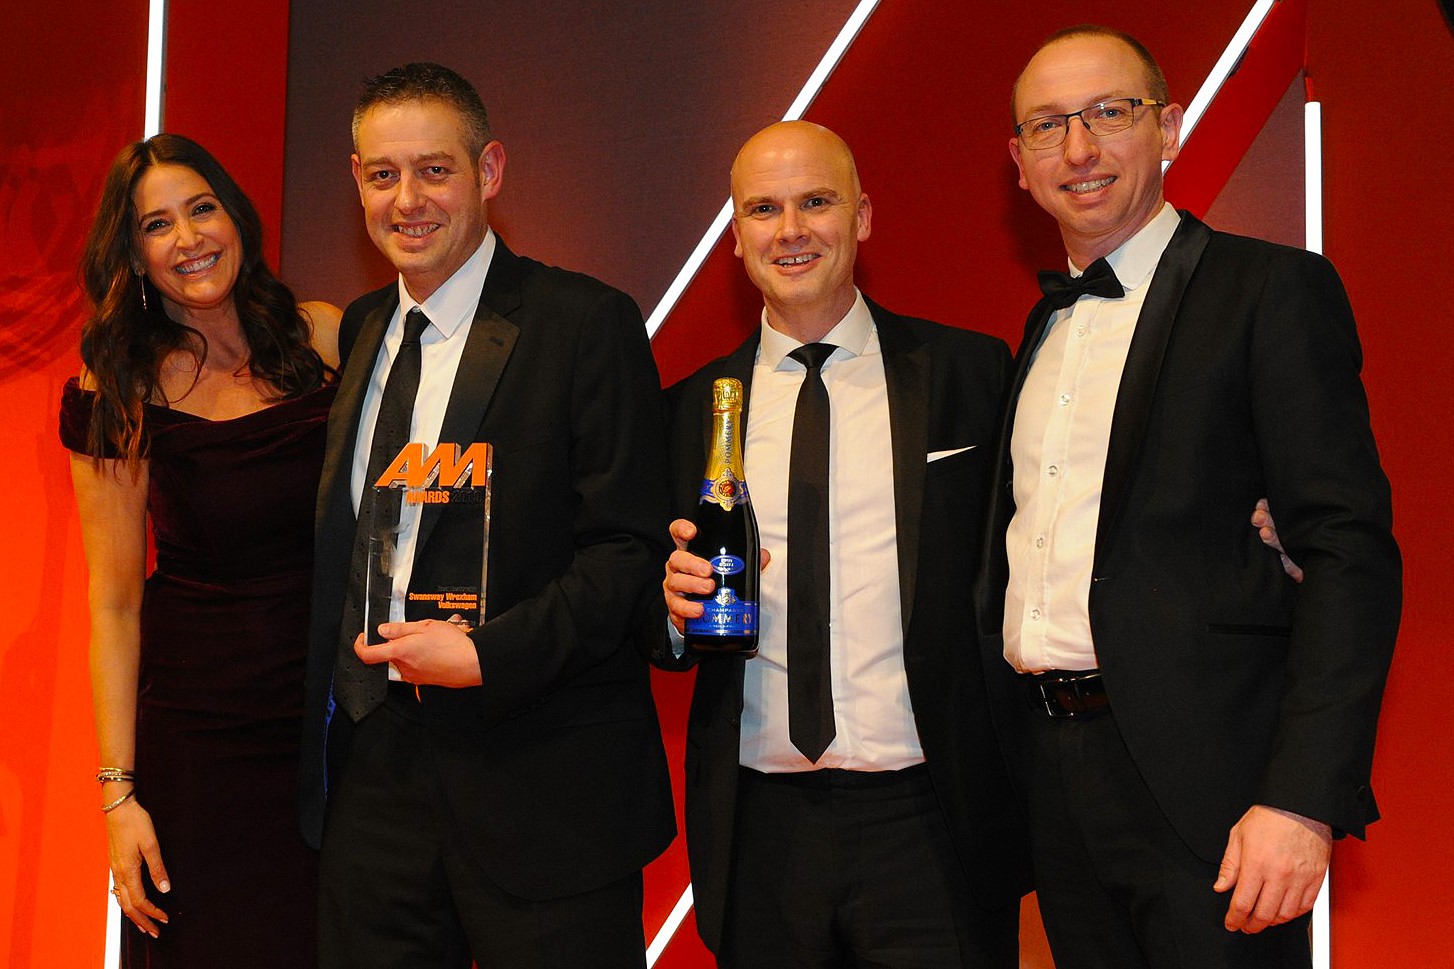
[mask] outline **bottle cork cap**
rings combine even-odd
[[[740,411],[742,407],[743,389],[742,382],[735,378],[718,378],[713,385],[713,401],[712,408],[714,412]]]

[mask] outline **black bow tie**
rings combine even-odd
[[[1068,273],[1043,271],[1038,274],[1040,288],[1055,309],[1062,309],[1071,305],[1082,295],[1091,295],[1107,298],[1118,298],[1124,296],[1125,290],[1105,258],[1098,258],[1078,277],[1072,277]]]

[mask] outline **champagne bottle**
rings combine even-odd
[[[759,535],[744,476],[741,437],[742,383],[736,379],[725,378],[714,381],[712,407],[712,439],[695,519],[697,533],[687,550],[711,563],[717,588],[711,595],[689,597],[704,604],[703,616],[685,622],[685,642],[696,650],[756,654],[758,641]]]

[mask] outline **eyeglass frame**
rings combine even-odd
[[[1094,130],[1084,116],[1085,112],[1100,108],[1119,102],[1128,102],[1130,106],[1129,113],[1132,120],[1123,128],[1119,128],[1111,134],[1131,128],[1135,123],[1135,108],[1143,106],[1156,107],[1167,107],[1168,103],[1149,98],[1121,97],[1107,99],[1087,106],[1075,112],[1062,114],[1050,114],[1033,117],[1015,125],[1014,132],[1023,147],[1028,150],[1047,150],[1060,147],[1068,136],[1070,119],[1079,118],[1089,133],[1102,137]],[[1039,121],[1056,118],[1063,119],[1063,133],[1060,140],[1052,144],[1034,146],[1027,144],[1023,131],[1026,126]]]

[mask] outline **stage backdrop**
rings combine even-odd
[[[504,194],[491,213],[510,244],[536,257],[593,273],[630,291],[649,314],[726,196],[726,173],[737,143],[786,108],[853,5],[845,0],[785,6],[745,0],[724,4],[466,3],[426,0],[408,7],[313,0],[259,0],[242,21],[197,4],[173,2],[168,126],[208,143],[261,204],[287,279],[304,296],[342,301],[389,278],[363,234],[348,170],[347,109],[361,77],[409,59],[449,62],[479,84],[510,156]],[[13,462],[5,631],[0,639],[0,962],[17,966],[99,966],[106,875],[85,678],[85,579],[54,418],[60,380],[72,370],[81,311],[71,287],[74,260],[106,159],[140,130],[142,3],[80,0],[58,9],[12,11],[0,176],[0,224],[7,256],[0,299],[0,442]],[[1367,843],[1340,843],[1334,860],[1334,966],[1440,965],[1454,905],[1454,837],[1443,824],[1440,798],[1454,779],[1443,749],[1450,721],[1436,687],[1453,672],[1434,605],[1450,528],[1438,487],[1454,469],[1445,441],[1451,409],[1438,383],[1454,344],[1440,307],[1419,298],[1429,280],[1446,280],[1453,253],[1438,186],[1453,140],[1443,124],[1412,124],[1454,77],[1454,44],[1435,0],[1393,0],[1377,10],[1351,0],[1307,0],[1306,65],[1326,117],[1326,251],[1342,271],[1359,318],[1376,430],[1393,484],[1407,571],[1405,618],[1383,720],[1374,781],[1385,816]],[[1016,187],[1006,151],[1009,84],[1028,52],[1051,29],[1091,17],[1138,33],[1161,58],[1178,100],[1189,100],[1250,6],[1250,0],[1211,0],[1176,16],[1148,0],[1101,4],[883,0],[808,114],[849,139],[876,207],[875,234],[862,251],[864,289],[894,309],[1000,334],[1014,344],[1033,294],[1033,272],[1063,259],[1048,221]],[[737,341],[754,324],[756,300],[725,245],[719,247],[655,342],[663,377],[673,380]],[[1275,183],[1290,184],[1287,116],[1302,98],[1295,89],[1273,92],[1281,116],[1210,210],[1216,222],[1255,224]],[[686,882],[680,843],[648,873],[648,939]],[[657,678],[664,730],[678,773],[689,677]],[[689,920],[658,966],[706,965]],[[1296,234],[1294,210],[1262,221],[1259,232]]]

